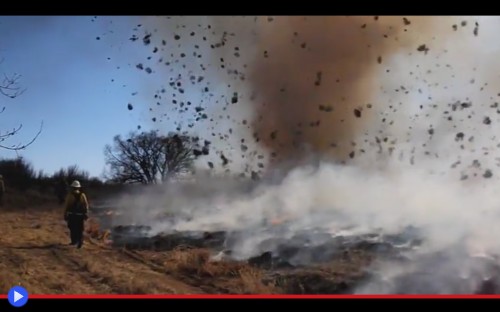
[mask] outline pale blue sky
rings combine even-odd
[[[0,67],[0,71],[8,74],[17,73],[22,75],[21,83],[27,89],[24,94],[16,99],[0,98],[0,106],[6,106],[6,110],[0,117],[1,130],[11,129],[22,123],[23,128],[19,135],[9,140],[10,144],[26,142],[36,133],[43,120],[44,124],[43,131],[37,141],[19,154],[31,161],[36,169],[51,173],[60,168],[75,164],[99,177],[104,167],[103,147],[117,134],[123,134],[136,129],[139,123],[147,130],[149,116],[138,98],[131,95],[141,86],[144,73],[137,70],[134,64],[145,59],[139,44],[134,45],[128,39],[133,33],[133,26],[139,18],[121,17],[99,17],[95,19],[89,16],[21,17],[0,17],[0,55],[4,60]],[[0,157],[16,157],[16,152],[0,150]],[[134,102],[134,110],[130,111],[126,107],[129,102]]]

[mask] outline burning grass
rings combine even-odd
[[[85,230],[85,232],[88,236],[89,237],[93,239],[106,244],[109,243],[110,231],[108,230],[102,230],[99,223],[97,219],[93,218],[90,218],[87,222]]]
[[[360,282],[369,277],[368,269],[374,259],[374,254],[370,252],[361,250],[355,250],[350,252],[345,252],[339,257],[334,259],[329,263],[299,270],[274,274],[273,277],[277,285],[284,289],[287,294],[350,294]]]
[[[222,242],[227,239],[227,233],[206,233],[195,235],[191,232],[149,237],[141,232],[148,227],[134,226],[115,227],[116,231],[113,236],[125,243],[120,248],[125,248],[163,268],[167,272],[200,288],[209,293],[244,293],[248,294],[268,293],[319,294],[352,293],[356,285],[369,276],[365,269],[370,266],[375,258],[387,256],[398,253],[389,242],[366,241],[362,238],[335,238],[323,245],[305,247],[300,236],[291,241],[283,242],[283,246],[274,253],[269,251],[243,261],[222,257],[220,261],[215,259],[231,250],[221,252]],[[218,248],[212,248],[214,235],[220,240]],[[296,260],[305,260],[309,259],[309,263],[291,264]],[[162,245],[169,248],[157,248]],[[135,240],[135,244],[129,242]]]
[[[358,283],[370,276],[367,269],[374,259],[374,254],[368,251],[358,250],[344,253],[330,262],[325,264],[312,266],[307,268],[293,268],[277,270],[265,270],[254,266],[245,261],[214,261],[210,249],[199,249],[180,246],[171,251],[159,253],[150,251],[142,253],[149,257],[156,258],[155,262],[163,266],[170,272],[184,278],[190,279],[193,285],[209,284],[213,286],[210,292],[218,293],[223,292],[241,294],[274,294],[278,293],[295,294],[328,294],[351,293]]]
[[[282,291],[273,283],[265,280],[265,272],[257,268],[251,266],[244,262],[228,261],[217,261],[213,260],[210,250],[206,249],[194,249],[180,246],[171,251],[165,253],[165,257],[162,264],[168,271],[189,277],[196,280],[210,280],[213,282],[219,282],[219,287],[228,290],[228,292],[242,294],[266,294],[279,293]]]
[[[274,281],[267,279],[265,271],[250,265],[246,262],[230,261],[215,261],[212,256],[212,251],[207,248],[196,248],[186,245],[180,245],[168,251],[141,250],[136,252],[138,256],[143,258],[145,263],[149,261],[157,265],[168,274],[172,274],[182,280],[187,280],[192,285],[202,288],[209,293],[261,294],[282,293],[281,289],[275,285]],[[82,269],[96,275],[116,281],[122,281],[116,291],[128,294],[131,290],[135,293],[144,293],[145,289],[152,291],[152,285],[139,286],[144,282],[125,280],[117,273],[112,270],[95,272],[97,267],[92,262],[81,263]],[[98,244],[109,244],[110,231],[101,229],[98,220],[90,218],[86,227],[86,234]],[[135,285],[130,287],[126,285]]]

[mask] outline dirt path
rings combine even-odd
[[[0,273],[2,277],[0,281],[0,292],[5,293],[14,285],[21,285],[33,294],[104,294],[108,293],[121,294],[155,294],[159,293],[170,294],[202,293],[201,289],[189,285],[160,270],[156,269],[141,259],[132,257],[126,253],[95,244],[87,240],[83,248],[79,250],[74,247],[68,245],[68,231],[60,215],[56,210],[39,209],[35,210],[18,212],[0,211]]]

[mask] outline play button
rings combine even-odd
[[[8,294],[8,300],[11,305],[15,307],[21,307],[25,305],[27,303],[28,299],[28,294],[27,290],[22,287],[18,286],[14,286],[16,287],[11,288]]]
[[[14,291],[14,302],[16,302],[23,298],[24,298],[24,296],[20,294],[16,291]]]

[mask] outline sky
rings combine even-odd
[[[0,65],[0,71],[7,75],[18,74],[22,76],[20,83],[26,90],[22,95],[14,99],[0,97],[0,105],[6,108],[0,116],[1,132],[23,125],[19,133],[8,141],[9,145],[28,142],[38,131],[43,121],[43,129],[37,140],[25,150],[16,152],[0,149],[0,157],[7,158],[22,156],[33,164],[35,169],[50,174],[61,168],[76,164],[94,176],[101,176],[105,167],[103,150],[106,144],[112,143],[113,137],[118,134],[125,135],[142,124],[144,130],[148,129],[147,120],[151,118],[136,102],[133,110],[127,110],[127,104],[135,100],[133,94],[144,82],[144,78],[134,65],[145,57],[145,51],[138,45],[131,44],[132,29],[138,18],[128,17],[58,16],[2,16],[0,20],[0,55],[3,61]]]

